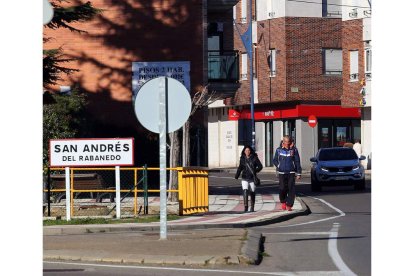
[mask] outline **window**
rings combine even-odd
[[[240,19],[241,23],[246,23],[247,21],[247,1],[249,0],[241,0],[241,17]]]
[[[325,17],[341,18],[342,16],[342,4],[342,0],[322,0],[322,16]]]
[[[323,74],[328,75],[341,75],[342,73],[342,49],[324,49],[322,50],[323,58]]]
[[[242,53],[241,56],[242,61],[241,64],[242,62],[241,76],[241,80],[247,80],[247,53]]]
[[[367,79],[371,79],[371,73],[372,53],[372,49],[370,48],[365,48],[365,78]]]
[[[276,49],[270,49],[269,61],[270,73],[270,77],[275,77],[276,75]]]
[[[358,81],[358,50],[354,51],[350,51],[350,81]]]

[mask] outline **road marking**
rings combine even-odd
[[[328,232],[301,232],[279,233],[261,233],[264,235],[320,235],[329,235],[328,246],[328,253],[336,267],[339,269],[341,275],[356,276],[356,275],[345,263],[342,259],[339,253],[337,246],[338,235],[340,224],[338,223],[333,223],[332,229]]]
[[[332,228],[330,232],[331,232],[329,237],[328,248],[328,252],[331,258],[336,266],[340,271],[343,275],[352,276],[356,276],[356,275],[345,263],[342,259],[338,251],[337,246],[337,241],[340,223],[334,223]]]
[[[264,235],[329,235],[332,233],[330,232],[288,232],[290,233],[282,232],[274,232],[272,233],[261,233]]]
[[[346,215],[345,213],[331,204],[322,199],[314,197],[308,196],[306,196],[317,200],[318,200],[325,204],[334,210],[339,213],[339,215],[318,220],[301,223],[289,225],[281,226],[275,226],[278,227],[282,228],[287,227],[298,226],[303,225],[316,223],[325,221],[330,220],[341,217]],[[301,195],[303,195],[302,193]]]
[[[43,261],[43,263],[50,264],[62,264],[66,265],[87,266],[103,267],[114,268],[125,268],[138,269],[159,270],[182,271],[195,272],[230,273],[244,274],[267,275],[285,276],[302,275],[343,275],[338,271],[310,271],[288,272],[265,272],[230,270],[208,269],[177,268],[173,267],[161,267],[143,266],[121,265],[94,264],[84,263],[57,262],[49,261]]]

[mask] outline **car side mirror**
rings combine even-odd
[[[365,160],[367,158],[363,155],[362,154],[359,158],[359,160]]]
[[[309,161],[313,162],[317,162],[317,159],[314,157],[313,157],[309,159],[311,160]]]

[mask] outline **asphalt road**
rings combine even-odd
[[[262,233],[265,237],[263,260],[259,266],[226,266],[210,268],[196,268],[112,265],[44,262],[44,275],[178,275],[342,275],[371,275],[371,186],[369,177],[367,177],[367,191],[354,191],[352,186],[323,188],[322,192],[315,193],[310,191],[310,178],[305,176],[297,182],[297,192],[309,207],[312,213],[307,216],[298,217],[285,222],[253,228],[254,230]],[[240,183],[233,178],[234,173],[211,173],[210,178],[210,193],[221,194],[241,194]],[[263,185],[259,187],[257,192],[278,192],[274,174],[260,174]]]

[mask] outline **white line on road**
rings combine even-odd
[[[276,232],[270,233],[270,232],[268,233],[261,233],[264,235],[329,235],[332,233],[330,232],[288,232],[290,233],[282,232]]]
[[[337,248],[337,241],[340,223],[334,223],[330,233],[328,245],[328,251],[331,258],[336,266],[341,272],[343,275],[352,276],[356,276],[356,274],[345,264],[340,255]]]
[[[309,224],[325,221],[341,217],[346,215],[345,213],[331,204],[322,199],[317,198],[308,196],[309,197],[318,200],[327,205],[334,210],[339,213],[339,215],[322,219],[296,224],[289,225],[283,226],[275,226],[278,227],[282,227],[280,228],[288,227],[304,225]]]
[[[337,267],[342,275],[353,276],[357,276],[345,263],[342,259],[338,251],[337,244],[338,235],[340,223],[333,223],[333,228],[328,232],[301,232],[279,233],[261,233],[264,235],[320,235],[329,235],[328,248],[328,253],[336,267]]]
[[[121,265],[94,264],[82,263],[59,262],[47,261],[43,261],[43,263],[48,264],[62,264],[66,265],[87,266],[117,268],[142,269],[155,270],[183,271],[194,272],[230,273],[244,274],[267,275],[285,276],[302,275],[342,275],[337,271],[310,271],[288,272],[264,272],[252,271],[230,270],[208,269],[177,268],[171,267],[161,267],[143,266]]]

